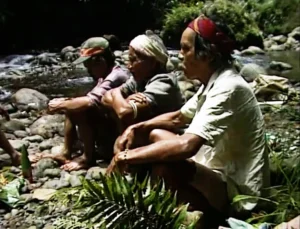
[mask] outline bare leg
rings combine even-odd
[[[95,130],[95,126],[90,125],[93,123],[90,116],[88,115],[88,111],[85,112],[82,112],[74,114],[72,116],[71,120],[78,125],[78,127],[80,138],[83,143],[84,147],[83,155],[62,166],[62,168],[69,171],[82,169],[88,167],[94,163],[95,163],[95,154],[94,156],[95,148],[95,135],[96,137]],[[74,140],[73,136],[70,131],[70,135],[67,142],[65,142],[65,147],[70,149],[74,143],[73,138]],[[64,154],[70,154],[70,151],[68,151]]]
[[[64,164],[70,160],[71,160],[71,155],[73,147],[74,144],[77,139],[76,127],[76,123],[72,119],[72,114],[68,113],[70,114],[66,114],[64,126],[64,147],[62,151],[62,152],[59,153],[54,155],[50,153],[51,154],[48,154],[42,155],[42,158],[50,158]]]
[[[0,129],[0,148],[1,148],[7,153],[8,153],[11,158],[12,162],[12,164],[16,166],[19,165],[20,165],[20,154],[14,149],[5,136],[5,135]]]

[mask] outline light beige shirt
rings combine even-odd
[[[229,198],[231,199],[237,194],[261,196],[263,188],[269,185],[268,152],[265,139],[264,124],[263,116],[255,96],[250,87],[243,78],[231,69],[217,72],[212,75],[206,87],[202,86],[194,96],[182,107],[181,111],[184,116],[193,119],[186,132],[197,135],[207,140],[206,145],[202,146],[199,151],[193,158],[196,162],[206,166],[217,172],[221,173],[223,178],[227,182]],[[247,202],[242,203],[244,209],[250,209],[254,207],[257,201],[251,203]]]

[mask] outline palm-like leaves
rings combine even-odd
[[[148,176],[142,183],[138,183],[136,178],[131,184],[124,176],[116,173],[111,176],[105,176],[101,175],[101,183],[97,183],[93,181],[82,179],[83,188],[76,188],[66,189],[56,195],[56,198],[70,204],[74,204],[74,214],[78,209],[81,214],[70,220],[62,219],[57,220],[55,224],[58,229],[63,228],[69,229],[86,228],[106,228],[110,229],[117,228],[121,229],[136,228],[158,229],[162,228],[166,229],[170,228],[193,228],[196,222],[188,226],[181,225],[186,216],[187,205],[177,206],[176,195],[173,195],[169,190],[165,190],[164,184],[162,181],[155,185],[152,185]]]

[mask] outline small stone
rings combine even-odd
[[[30,202],[32,199],[32,194],[26,193],[21,195],[20,194],[20,199],[24,201],[26,202],[24,203]]]
[[[17,130],[25,130],[25,125],[21,122],[20,121],[20,120],[15,119],[11,119],[11,120],[4,123],[3,126],[4,131],[7,132],[12,133]]]
[[[5,209],[4,209],[0,209],[0,215],[1,215],[7,212],[6,211]]]
[[[24,138],[28,136],[28,133],[24,130],[16,130],[18,131],[14,131],[14,135],[19,138]]]
[[[16,140],[16,136],[14,134],[6,133],[5,132],[5,137],[9,140]]]
[[[44,140],[44,139],[42,136],[38,135],[32,135],[34,136],[29,136],[23,139],[24,140],[29,142],[38,143],[45,141]]]
[[[16,174],[20,173],[21,171],[22,170],[14,166],[13,166],[10,168],[10,172]]]
[[[82,185],[82,184],[78,176],[74,175],[71,175],[69,179],[69,181],[72,187],[74,187]]]
[[[11,217],[11,213],[8,213],[4,215],[4,219],[7,220],[9,220]]]
[[[29,145],[29,142],[21,140],[9,140],[10,143],[15,150],[20,151],[23,146],[24,145],[27,149]]]
[[[47,181],[43,186],[43,188],[50,189],[58,189],[67,187],[71,184],[68,181],[64,180],[49,180],[51,181]]]
[[[55,169],[45,169],[44,173],[42,174],[45,176],[47,176],[51,178],[60,177],[61,170],[57,168],[53,168]]]
[[[11,212],[11,216],[14,217],[20,212],[16,209],[12,209]]]
[[[105,168],[95,167],[90,168],[87,172],[86,177],[86,179],[89,179],[100,180],[100,173],[105,174],[106,170]]]
[[[70,175],[71,174],[72,175],[81,176],[85,176],[87,172],[87,170],[79,170],[77,171],[71,171]]]
[[[57,162],[49,158],[44,158],[40,160],[39,160],[36,165],[36,168],[34,170],[34,175],[38,178],[39,178],[43,177],[44,173],[45,170],[48,169],[52,169],[57,167]]]

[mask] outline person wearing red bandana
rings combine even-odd
[[[107,117],[107,111],[102,104],[101,100],[105,93],[111,89],[116,88],[123,84],[130,76],[129,71],[116,64],[114,55],[110,48],[110,44],[108,40],[102,37],[93,37],[84,42],[81,47],[79,58],[72,63],[75,65],[83,63],[88,72],[97,84],[86,96],[71,98],[57,98],[50,101],[48,105],[48,110],[50,114],[59,113],[65,113],[66,117],[65,122],[65,135],[64,147],[62,152],[54,155],[50,154],[42,155],[43,158],[51,158],[62,163],[62,169],[69,170],[77,170],[88,167],[96,162],[95,143],[107,144],[109,140],[114,141],[114,136],[110,135],[118,135],[115,133],[109,133],[115,130],[113,121]],[[79,137],[83,143],[83,155],[72,160],[71,154],[74,150],[74,146]],[[77,136],[76,128],[78,128],[79,136]],[[113,141],[111,145],[113,146]],[[106,157],[106,155],[101,156]]]
[[[185,75],[190,79],[198,79],[203,84],[200,89],[180,110],[158,116],[150,120],[133,125],[127,128],[116,144],[116,154],[112,163],[108,169],[108,174],[117,168],[122,172],[130,172],[130,168],[135,165],[152,165],[151,169],[152,177],[162,177],[168,187],[177,192],[178,199],[183,202],[190,202],[190,209],[201,210],[204,214],[204,222],[213,224],[228,216],[230,203],[236,194],[262,196],[269,183],[268,156],[264,132],[264,123],[262,114],[255,96],[250,87],[234,69],[231,54],[235,46],[235,40],[229,28],[222,22],[201,15],[190,23],[183,33],[181,40],[181,53]],[[257,205],[257,201],[243,201],[235,210],[251,210]],[[136,141],[140,141],[141,136],[145,136],[143,147],[135,147]],[[175,130],[187,126],[183,135],[178,135]],[[207,224],[204,228],[209,228]]]

